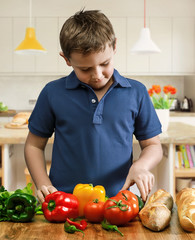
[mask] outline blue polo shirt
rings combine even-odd
[[[141,83],[135,80],[124,78],[114,69],[114,82],[107,92],[99,102],[92,88],[78,80],[74,71],[69,76],[50,82],[44,87],[39,96],[35,107],[29,120],[29,130],[34,134],[46,138],[50,138],[54,132],[54,139],[50,177],[52,184],[59,190],[67,192],[72,192],[76,184],[81,183],[92,183],[95,185],[103,185],[108,196],[113,196],[122,188],[132,162],[132,151],[133,133],[138,140],[143,140],[151,138],[161,133],[161,126],[145,86]]]

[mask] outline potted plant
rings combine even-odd
[[[153,85],[148,91],[157,114],[162,125],[162,132],[163,132],[167,131],[169,122],[169,110],[173,102],[173,95],[175,95],[177,91],[178,90],[174,87],[170,85],[167,85],[163,87],[163,91],[160,86],[161,85]]]

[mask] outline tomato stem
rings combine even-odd
[[[122,211],[127,211],[128,209],[128,205],[126,204],[122,204],[122,200],[117,201],[112,199],[108,199],[111,201],[115,203],[116,205],[111,206],[106,209],[114,208],[118,208]]]
[[[122,194],[127,202],[128,199],[127,196],[122,192]]]

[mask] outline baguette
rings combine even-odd
[[[155,193],[151,195],[147,203],[148,204],[156,202],[164,204],[167,208],[171,211],[173,207],[173,199],[170,193],[162,189],[159,189],[159,190],[155,192]]]
[[[195,231],[195,188],[185,188],[178,192],[178,193],[176,196],[176,201],[178,216],[181,227],[186,231],[191,232]]]
[[[156,231],[161,231],[168,226],[171,220],[171,212],[173,205],[173,199],[170,193],[169,193],[162,189],[160,189],[153,194],[152,194],[145,206],[139,213],[139,216],[141,221],[143,225],[151,230]]]
[[[13,118],[10,124],[12,125],[10,126],[21,126],[27,124],[28,124],[28,120],[31,114],[30,112],[19,112],[21,113],[17,113]]]

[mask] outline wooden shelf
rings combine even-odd
[[[178,168],[180,169],[175,169],[175,177],[195,177],[195,168],[187,168],[189,169],[183,168]]]
[[[2,176],[2,168],[0,168],[0,179]]]

